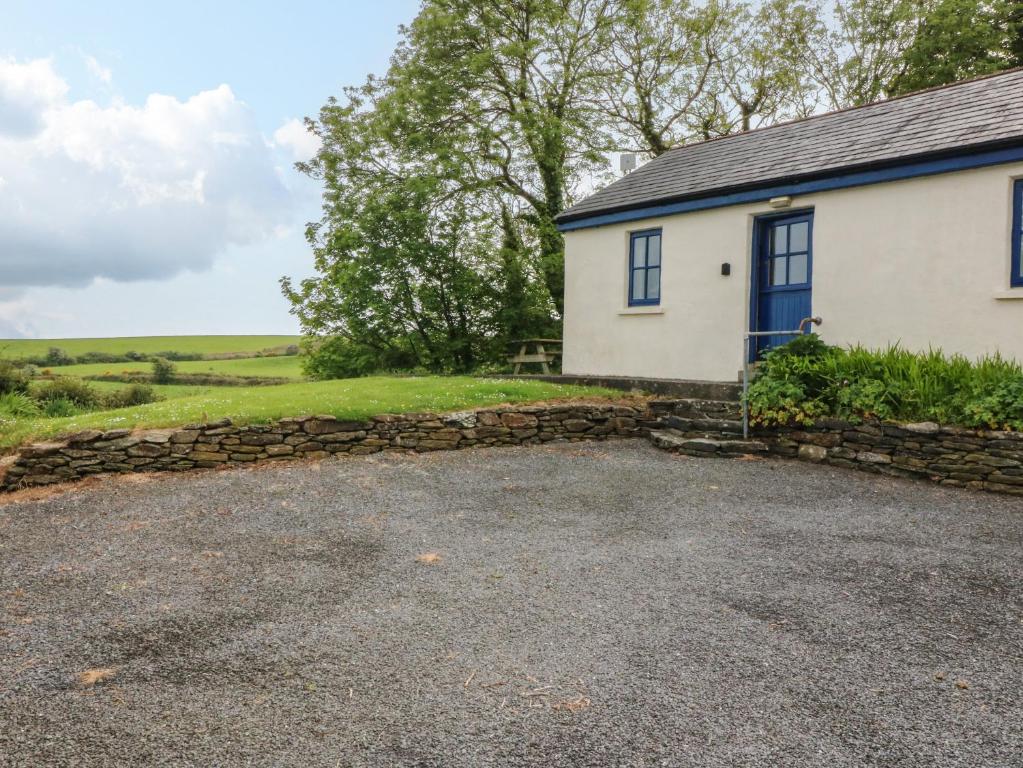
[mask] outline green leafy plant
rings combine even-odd
[[[766,425],[809,422],[824,415],[854,421],[866,418],[907,421],[928,420],[977,427],[1023,429],[1023,370],[1018,363],[994,355],[972,361],[960,355],[945,356],[939,349],[917,354],[894,345],[879,351],[861,347],[841,348],[828,346],[815,336],[804,336],[766,353],[746,398],[753,422]]]
[[[153,387],[143,384],[133,384],[125,388],[110,393],[103,398],[103,405],[107,408],[121,408],[147,404],[160,400]]]
[[[9,361],[5,360],[0,360],[0,395],[11,393],[23,393],[27,391],[28,387],[29,378],[25,371],[17,367]]]
[[[45,358],[45,365],[50,366],[58,366],[75,364],[76,360],[63,349],[58,347],[50,347]]]
[[[41,410],[38,402],[23,392],[8,392],[0,395],[0,417],[19,418],[29,418],[40,415]]]
[[[99,405],[101,399],[98,393],[86,383],[77,378],[61,377],[35,387],[32,393],[36,400],[42,402],[45,411],[48,403],[56,401],[66,401],[72,404],[78,409],[89,410]]]
[[[42,408],[42,414],[48,418],[60,418],[74,416],[80,413],[83,409],[70,399],[62,397],[56,398],[44,401]]]
[[[168,384],[173,382],[176,370],[176,364],[163,357],[157,357],[152,360],[153,381],[158,384]]]

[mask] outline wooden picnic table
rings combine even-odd
[[[508,356],[508,361],[514,365],[513,374],[519,374],[523,364],[540,363],[543,374],[550,374],[549,364],[553,362],[561,351],[560,346],[562,342],[561,339],[554,339],[532,338],[533,339],[512,340],[511,344],[520,346],[518,352]],[[547,347],[555,345],[559,348],[547,352]],[[533,351],[528,351],[531,346]]]

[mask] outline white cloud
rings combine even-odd
[[[111,69],[103,66],[99,62],[93,55],[84,55],[86,66],[90,74],[96,79],[108,86],[112,84],[112,73]]]
[[[22,65],[10,58],[0,58],[0,139],[5,137],[26,138],[37,134],[44,128],[46,112],[60,103],[68,92],[68,84],[54,72],[50,59],[38,59]]]
[[[282,124],[273,134],[274,143],[278,146],[286,148],[291,152],[295,160],[306,161],[310,159],[319,151],[321,144],[319,137],[308,131],[303,121],[293,118]]]
[[[262,138],[249,108],[225,84],[183,100],[160,94],[150,95],[142,105],[68,100],[67,86],[46,59],[22,64],[0,59],[0,165],[5,183],[0,191],[0,286],[83,286],[100,277],[121,281],[165,278],[186,270],[205,270],[229,245],[243,245],[273,238],[278,227],[289,221],[293,200],[275,166],[274,149]]]

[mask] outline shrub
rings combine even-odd
[[[0,360],[0,395],[11,393],[23,393],[27,392],[29,378],[26,372],[22,369],[17,368],[14,364],[6,360]]]
[[[97,392],[87,384],[79,379],[68,377],[61,377],[37,386],[33,393],[34,397],[42,403],[46,411],[48,403],[58,401],[66,401],[81,409],[95,408],[100,402],[100,398]]]
[[[72,401],[66,398],[55,398],[44,402],[42,408],[43,415],[49,418],[59,418],[73,416],[79,414],[82,409]]]
[[[37,401],[28,395],[22,392],[8,392],[4,394],[0,394],[0,417],[23,418],[28,418],[40,415],[41,410]]]
[[[388,371],[408,371],[416,367],[416,357],[405,349],[397,342],[392,348],[378,349],[359,344],[339,336],[321,338],[307,338],[304,342],[306,354],[302,362],[303,372],[312,379],[353,378]]]
[[[125,388],[110,393],[103,399],[103,405],[108,408],[119,408],[130,407],[155,402],[160,399],[152,387],[144,384],[133,384]]]
[[[908,421],[927,420],[978,427],[1023,429],[1023,371],[1019,364],[992,355],[973,362],[960,355],[945,356],[938,349],[916,354],[895,346],[882,350],[869,350],[861,347],[839,348],[825,345],[817,336],[801,336],[788,344],[767,352],[751,385],[747,400],[753,422],[764,424],[806,423],[826,415],[849,420],[872,418]]]
[[[57,347],[50,347],[45,358],[45,365],[50,366],[55,366],[70,365],[75,363],[75,359],[64,350]]]
[[[156,384],[167,384],[173,381],[177,365],[163,357],[155,357],[152,362],[153,379]]]

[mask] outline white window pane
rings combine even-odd
[[[787,244],[787,227],[783,226],[780,226],[773,229],[772,250],[772,254],[783,254],[788,251]]]
[[[632,273],[632,300],[642,300],[644,297],[644,280],[645,270],[637,270]]]
[[[808,242],[808,222],[799,222],[790,226],[789,245],[790,252],[799,252],[808,250],[807,246]]]
[[[661,237],[658,235],[654,235],[648,238],[647,261],[648,266],[660,266],[661,250]]]
[[[787,284],[786,257],[771,259],[771,275],[770,284],[773,286],[783,286]]]
[[[788,263],[788,284],[799,284],[807,282],[807,253],[790,256]]]
[[[646,286],[647,292],[645,297],[649,300],[658,300],[659,296],[660,268],[652,268],[647,270],[646,281]]]
[[[633,267],[642,267],[646,266],[647,238],[637,238],[633,240]]]

